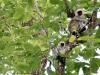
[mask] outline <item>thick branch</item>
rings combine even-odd
[[[98,8],[95,8],[96,4],[97,4],[97,0],[95,0],[93,1],[94,9],[90,19],[90,28],[93,27],[91,28],[95,28],[97,24],[97,12]]]
[[[98,8],[95,8],[91,16],[90,21],[90,27],[95,28],[97,24],[97,12]],[[97,3],[97,0],[92,1],[95,3],[93,3],[95,7]]]
[[[71,10],[68,4],[68,1],[67,0],[63,0],[65,5],[65,10],[67,14],[67,17],[72,18],[75,16],[74,10],[72,8]]]

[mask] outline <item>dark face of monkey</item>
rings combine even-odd
[[[64,45],[64,43],[61,43],[61,47],[65,46]]]
[[[83,14],[82,11],[79,11],[77,12],[79,17],[80,16]]]

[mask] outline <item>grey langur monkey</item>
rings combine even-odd
[[[80,33],[86,30],[87,19],[86,18],[82,9],[78,9],[75,13],[75,15],[70,22],[68,26],[68,31],[69,29],[70,34],[75,35],[77,34],[75,33]]]

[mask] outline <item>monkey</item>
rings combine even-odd
[[[56,58],[57,62],[57,71],[60,71],[57,73],[61,73],[58,75],[62,75],[63,74],[65,69],[66,57],[65,58],[66,52],[65,43],[64,42],[60,42],[57,47],[58,54]]]
[[[84,14],[83,10],[79,9],[75,12],[75,15],[71,20],[68,26],[68,29],[71,35],[75,35],[77,38],[79,36],[78,33],[80,34],[86,30],[86,27],[85,27],[87,23],[87,20]]]
[[[69,34],[70,34],[69,37],[68,41],[70,46],[70,47],[74,47],[74,46],[78,45],[78,41],[77,40],[80,36],[84,35],[84,31],[86,31],[87,27],[86,29],[87,24],[87,20],[84,13],[82,9],[78,9],[77,11],[76,9],[75,15],[71,20],[68,26]]]
[[[61,55],[59,56],[66,57],[63,55],[66,55],[66,52],[70,49],[66,46],[65,42],[61,41],[58,45],[57,47],[58,55]]]

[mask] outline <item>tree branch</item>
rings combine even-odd
[[[41,23],[42,27],[45,32],[46,35],[48,35],[47,29],[44,27],[43,22],[44,18],[39,8],[38,4],[38,0],[34,0],[34,7],[36,10],[33,9],[33,11],[36,11],[40,18]]]
[[[72,8],[71,10],[68,4],[68,1],[67,0],[63,0],[65,5],[65,11],[67,15],[67,17],[72,18],[75,16],[74,10]]]
[[[42,13],[40,11],[38,4],[38,0],[34,0],[34,6],[36,10],[37,13],[40,17],[41,18],[43,19]]]

